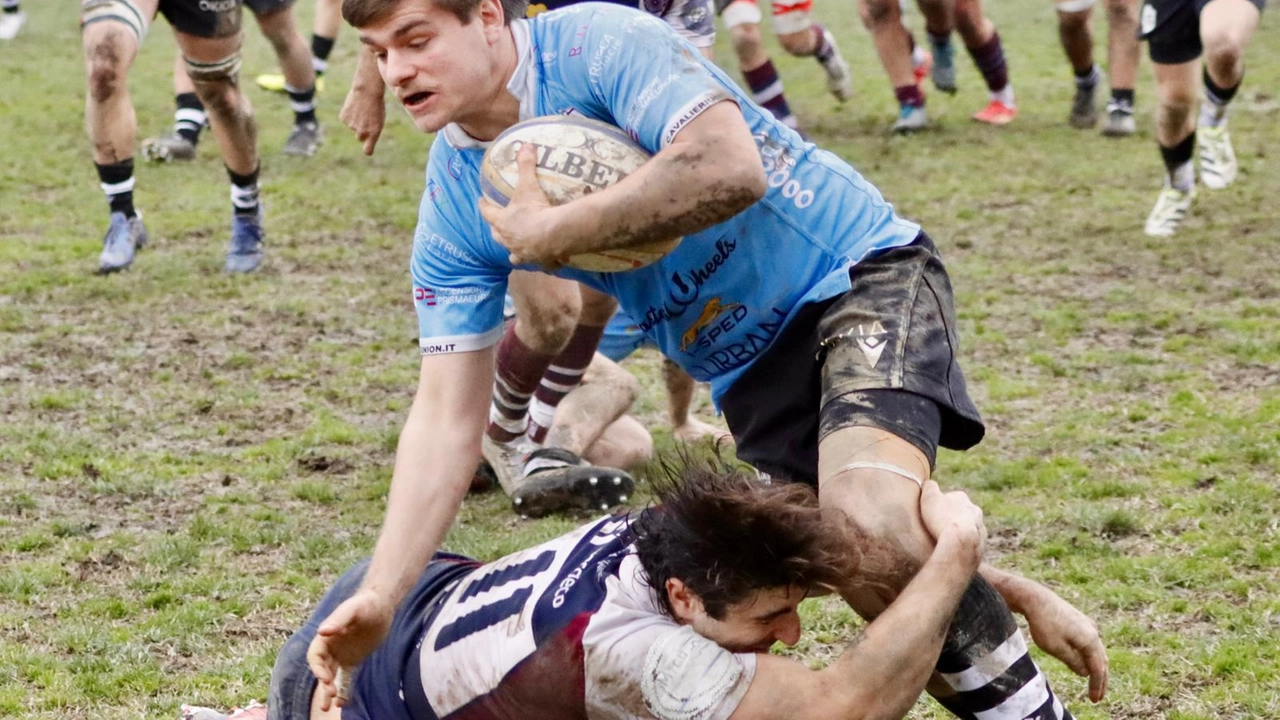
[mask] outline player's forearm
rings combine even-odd
[[[1038,583],[1021,576],[994,567],[984,562],[979,569],[979,574],[990,583],[1001,596],[1012,611],[1025,615],[1025,607],[1042,591],[1047,589]]]
[[[972,542],[942,537],[929,559],[908,585],[885,611],[865,629],[861,642],[846,651],[833,665],[823,671],[834,698],[838,698],[843,707],[837,709],[842,717],[901,718],[916,700],[934,669],[946,632],[960,599],[976,571],[978,560]]]
[[[415,402],[398,443],[394,473],[387,501],[386,516],[363,587],[375,591],[395,606],[416,581],[432,555],[440,546],[457,513],[480,457],[479,436],[469,437],[454,428],[431,422],[422,403]]]
[[[682,131],[673,142],[617,185],[558,208],[557,230],[552,236],[563,238],[565,255],[633,246],[688,235],[732,217],[763,197],[766,187],[763,167],[756,147],[736,105],[724,101],[711,108]],[[717,116],[726,119],[722,130],[717,127]]]
[[[357,62],[351,85],[350,94],[368,95],[382,100],[385,90],[385,85],[378,70],[376,59],[368,47],[361,45],[357,52]]]

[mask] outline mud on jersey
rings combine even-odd
[[[520,60],[507,89],[520,100],[520,119],[553,114],[578,115],[613,123],[654,154],[668,145],[687,124],[721,100],[737,103],[756,141],[769,187],[764,198],[729,220],[687,236],[673,252],[647,268],[603,275],[567,268],[556,273],[617,297],[621,307],[660,348],[697,380],[710,382],[717,398],[771,343],[801,304],[838,295],[849,289],[848,267],[873,251],[911,243],[920,227],[898,217],[877,190],[844,161],[806,142],[748,99],[738,86],[656,18],[618,6],[584,3],[511,24]],[[511,271],[507,250],[494,241],[476,206],[481,195],[478,168],[485,147],[452,124],[438,134],[431,151],[411,264],[423,354],[471,351],[492,345],[499,339],[507,274]]]
[[[599,520],[567,535],[484,566],[462,578],[430,616],[420,649],[422,688],[434,713],[442,719],[553,718],[660,718],[664,720],[722,720],[732,714],[754,675],[755,656],[733,654],[681,627],[661,612],[629,544],[626,515]],[[704,678],[693,691],[679,679],[689,676]],[[687,666],[692,657],[698,666]]]

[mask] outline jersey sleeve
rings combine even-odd
[[[464,225],[475,204],[455,192],[449,193],[444,182],[434,177],[429,168],[427,188],[421,203],[410,265],[413,284],[413,298],[418,321],[420,350],[423,355],[469,352],[489,347],[498,341],[502,332],[503,304],[510,268],[487,258],[483,246],[477,239],[481,234],[478,226],[467,229]]]
[[[656,638],[649,649],[644,662],[641,688],[646,707],[656,720],[727,720],[737,708],[753,679],[756,665],[754,654],[734,654],[697,633],[689,625],[666,631]]]
[[[696,49],[677,35],[664,21],[645,13],[616,11],[596,13],[586,31],[585,46],[585,70],[592,93],[618,125],[649,151],[655,153],[668,145],[681,130],[708,108],[721,101],[736,99],[720,78],[703,60]]]

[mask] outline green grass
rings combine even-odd
[[[311,161],[281,155],[290,117],[283,99],[247,88],[260,120],[270,264],[255,277],[226,277],[220,270],[228,220],[226,175],[209,140],[189,166],[140,166],[136,196],[153,238],[131,272],[107,279],[92,276],[106,215],[83,130],[83,71],[73,10],[34,2],[23,36],[0,47],[5,79],[0,103],[0,444],[0,716],[44,719],[174,717],[182,701],[224,706],[264,697],[275,650],[337,573],[370,549],[379,525],[397,436],[416,377],[415,326],[406,269],[428,142],[394,109],[377,155],[367,160],[335,118],[350,73],[354,34],[344,30],[320,110],[329,141]],[[1005,40],[1022,113],[1012,126],[993,130],[967,120],[986,98],[973,66],[961,57],[959,95],[928,97],[937,128],[910,139],[888,135],[895,103],[851,2],[819,4],[855,70],[859,96],[842,107],[829,99],[815,63],[774,54],[802,123],[816,140],[856,164],[907,216],[922,221],[945,253],[955,284],[966,372],[990,428],[987,440],[973,452],[941,454],[938,476],[947,486],[967,488],[987,511],[993,560],[1050,584],[1098,619],[1110,649],[1113,675],[1109,699],[1095,708],[1082,701],[1084,683],[1048,659],[1049,677],[1080,718],[1280,718],[1280,500],[1280,211],[1276,210],[1280,34],[1267,17],[1246,56],[1250,70],[1231,122],[1243,176],[1229,191],[1201,194],[1184,233],[1159,242],[1143,237],[1140,227],[1160,184],[1160,163],[1150,129],[1153,85],[1146,60],[1138,78],[1139,137],[1115,141],[1065,126],[1072,87],[1050,4],[1001,1],[989,6]],[[469,499],[447,542],[450,549],[490,558],[570,529],[573,520],[520,521],[492,494]],[[172,45],[165,23],[156,24],[129,77],[142,138],[169,126]],[[795,653],[814,665],[829,661],[860,626],[840,603],[823,599],[804,608],[808,632]],[[666,447],[657,359],[649,354],[631,362],[647,390],[637,409]],[[245,77],[274,65],[266,42],[250,29]],[[943,717],[925,701],[913,717]]]

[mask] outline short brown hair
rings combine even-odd
[[[668,578],[677,578],[700,597],[709,616],[722,620],[729,606],[745,601],[764,588],[797,585],[812,589],[833,590],[844,586],[859,565],[857,531],[842,513],[821,511],[815,492],[808,485],[786,483],[768,484],[718,459],[694,460],[683,454],[678,461],[663,461],[661,476],[652,480],[659,505],[646,511],[632,523],[633,542],[649,583],[670,615],[672,611],[665,587]]]
[[[415,0],[342,0],[342,15],[345,21],[357,29],[379,22],[400,4]],[[442,9],[454,15],[464,25],[470,23],[482,0],[416,0],[433,3]],[[525,17],[528,0],[499,0],[504,12],[504,21],[508,26],[514,19]]]

